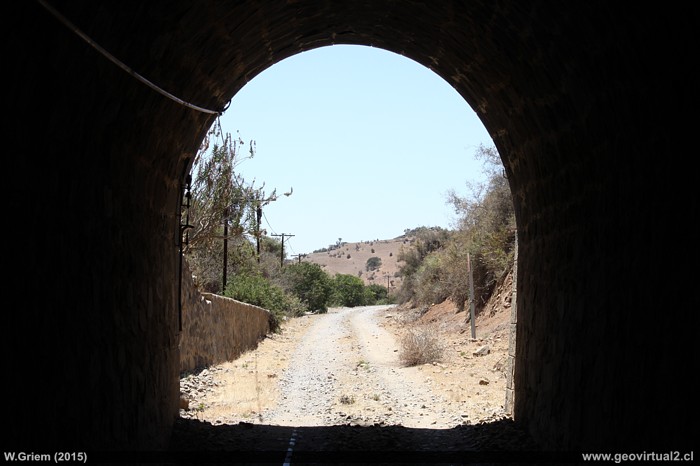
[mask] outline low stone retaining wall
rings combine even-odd
[[[191,276],[185,265],[183,269],[182,298],[182,330],[179,343],[181,373],[235,359],[244,352],[255,348],[260,340],[270,332],[270,312],[265,309],[218,295],[198,292],[192,281]]]

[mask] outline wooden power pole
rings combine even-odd
[[[281,243],[282,247],[281,248],[281,256],[280,263],[282,267],[284,264],[284,242],[285,236],[288,237],[292,237],[296,235],[281,233],[283,234],[274,234],[271,236],[277,236],[282,238]]]
[[[260,263],[261,243],[261,230],[262,208],[258,199],[257,203],[256,214],[256,242],[257,262]]]

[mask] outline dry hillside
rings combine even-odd
[[[402,236],[393,239],[366,241],[354,243],[345,243],[338,248],[322,252],[316,252],[306,255],[303,260],[318,264],[332,276],[338,273],[359,276],[366,285],[370,284],[389,285],[391,292],[401,286],[401,278],[396,276],[400,265],[397,259],[401,247],[410,245],[413,238]],[[367,270],[367,260],[373,257],[381,258],[381,266],[373,270]]]

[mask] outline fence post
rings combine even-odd
[[[474,302],[475,300],[474,295],[473,276],[473,272],[471,266],[470,258],[470,254],[467,252],[467,263],[469,279],[470,295],[470,310],[471,332],[471,336],[472,340],[476,339],[475,328],[475,306]]]

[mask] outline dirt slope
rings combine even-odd
[[[400,277],[396,277],[400,264],[397,259],[401,246],[409,246],[411,239],[402,236],[393,239],[366,241],[355,243],[347,243],[336,249],[308,254],[303,260],[321,265],[329,274],[333,275],[337,273],[358,276],[363,280],[366,285],[375,283],[384,286],[388,283],[392,291],[402,283]],[[367,260],[372,257],[377,257],[381,259],[381,266],[375,270],[367,271]]]

